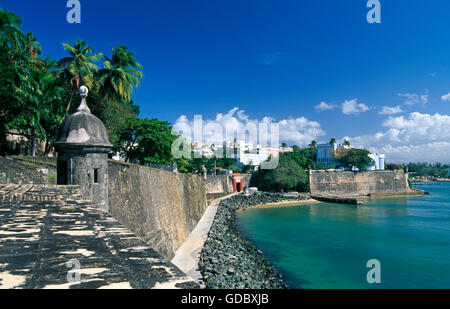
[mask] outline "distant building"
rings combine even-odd
[[[335,155],[351,150],[351,146],[336,143],[332,144],[328,143],[322,144],[316,144],[316,157],[317,163],[321,163],[326,168],[336,168],[341,167],[341,164],[335,160]],[[385,154],[379,154],[376,153],[368,155],[374,160],[375,164],[367,169],[369,170],[385,170]]]
[[[316,159],[317,163],[319,163],[323,164],[325,168],[334,167],[339,167],[340,163],[335,160],[335,154],[340,152],[347,151],[351,149],[351,147],[346,145],[336,143],[332,144],[328,143],[323,143],[325,144],[317,144],[316,147]]]
[[[278,157],[280,153],[287,153],[292,152],[294,151],[292,147],[282,147],[278,148],[266,148],[268,153],[274,157]]]
[[[241,141],[235,141],[233,146],[232,157],[237,160],[238,164],[243,165],[249,165],[257,167],[263,162],[269,159],[269,153],[266,148],[261,147],[260,145],[254,146],[252,144]]]
[[[367,169],[370,170],[385,170],[385,156],[384,154],[380,154],[377,153],[373,154],[368,155],[374,160],[375,163],[376,164]]]
[[[256,145],[235,139],[234,141],[226,141],[221,144],[214,144],[210,145],[200,142],[191,143],[191,146],[194,151],[204,157],[210,158],[217,154],[225,154],[225,158],[231,158],[236,160],[238,165],[248,165],[252,166],[256,169],[258,169],[259,165],[270,158],[270,156],[275,158],[279,156],[280,153],[284,153],[293,152],[293,148],[289,147],[271,148],[267,147],[263,147],[260,145]]]
[[[293,148],[288,147],[274,148],[263,147],[260,145],[256,145],[256,146],[251,143],[247,143],[236,139],[237,140],[231,141],[227,141],[220,145],[213,145],[209,147],[217,152],[222,153],[226,150],[226,157],[235,159],[237,161],[237,165],[248,165],[252,166],[256,169],[258,169],[259,165],[270,158],[270,156],[274,157],[278,157],[280,153],[293,152]],[[202,145],[204,150],[206,145]],[[204,155],[207,151],[203,151]]]

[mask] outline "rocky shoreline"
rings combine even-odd
[[[281,275],[270,263],[265,257],[263,253],[246,240],[244,238],[239,231],[237,224],[236,211],[243,209],[265,204],[269,204],[284,201],[303,201],[309,198],[308,194],[296,197],[288,197],[280,195],[265,194],[251,196],[239,195],[222,201],[218,207],[214,221],[200,255],[199,268],[205,284],[207,288],[216,289],[284,289],[289,287],[283,281]]]

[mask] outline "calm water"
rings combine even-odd
[[[450,182],[441,184],[425,184],[416,186],[429,192],[430,196],[420,197],[373,199],[366,204],[358,206],[324,203],[272,209],[250,209],[239,214],[240,227],[245,236],[257,247],[263,251],[267,257],[285,277],[287,283],[296,288],[429,288],[450,288]],[[367,271],[366,264],[369,259],[378,259],[381,263],[381,284],[371,285],[366,282]]]

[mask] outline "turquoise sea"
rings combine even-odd
[[[308,289],[313,288],[325,289],[394,288],[413,289],[450,288],[450,183],[423,183],[415,187],[428,191],[431,195],[420,197],[403,197],[370,199],[366,204],[357,206],[351,205],[322,203],[270,209],[249,209],[238,214],[240,228],[245,237],[261,250],[272,263],[284,276],[285,280],[291,287]],[[370,259],[379,259],[381,266],[381,284],[368,284],[366,277],[370,269],[365,266]]]

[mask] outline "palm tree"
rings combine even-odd
[[[314,148],[316,148],[317,144],[318,143],[314,140],[310,143],[309,147]]]
[[[332,147],[335,143],[336,145],[336,139],[335,138],[331,138],[330,142],[329,142]]]
[[[24,50],[29,52],[32,58],[34,58],[38,55],[40,55],[42,50],[41,46],[37,41],[36,37],[30,33],[28,33],[24,35],[23,40]]]
[[[123,100],[130,101],[132,92],[134,87],[138,87],[142,78],[143,78],[142,65],[138,62],[136,60],[132,52],[131,53],[125,45],[119,45],[114,49],[112,48],[112,58],[103,55],[104,59],[103,64],[104,68],[98,72],[99,78],[99,82],[101,86],[101,92],[104,98]]]
[[[15,49],[19,49],[21,45],[23,37],[20,27],[22,22],[20,17],[16,14],[0,9],[0,40],[1,45],[6,44]]]
[[[71,95],[66,109],[67,113],[70,109],[73,96],[79,88],[83,82],[88,88],[92,88],[94,81],[94,73],[99,67],[94,63],[99,60],[102,54],[92,54],[94,49],[82,40],[76,40],[73,46],[67,43],[63,43],[63,47],[70,56],[59,59],[58,65],[63,69],[62,73],[70,79],[71,91]]]

